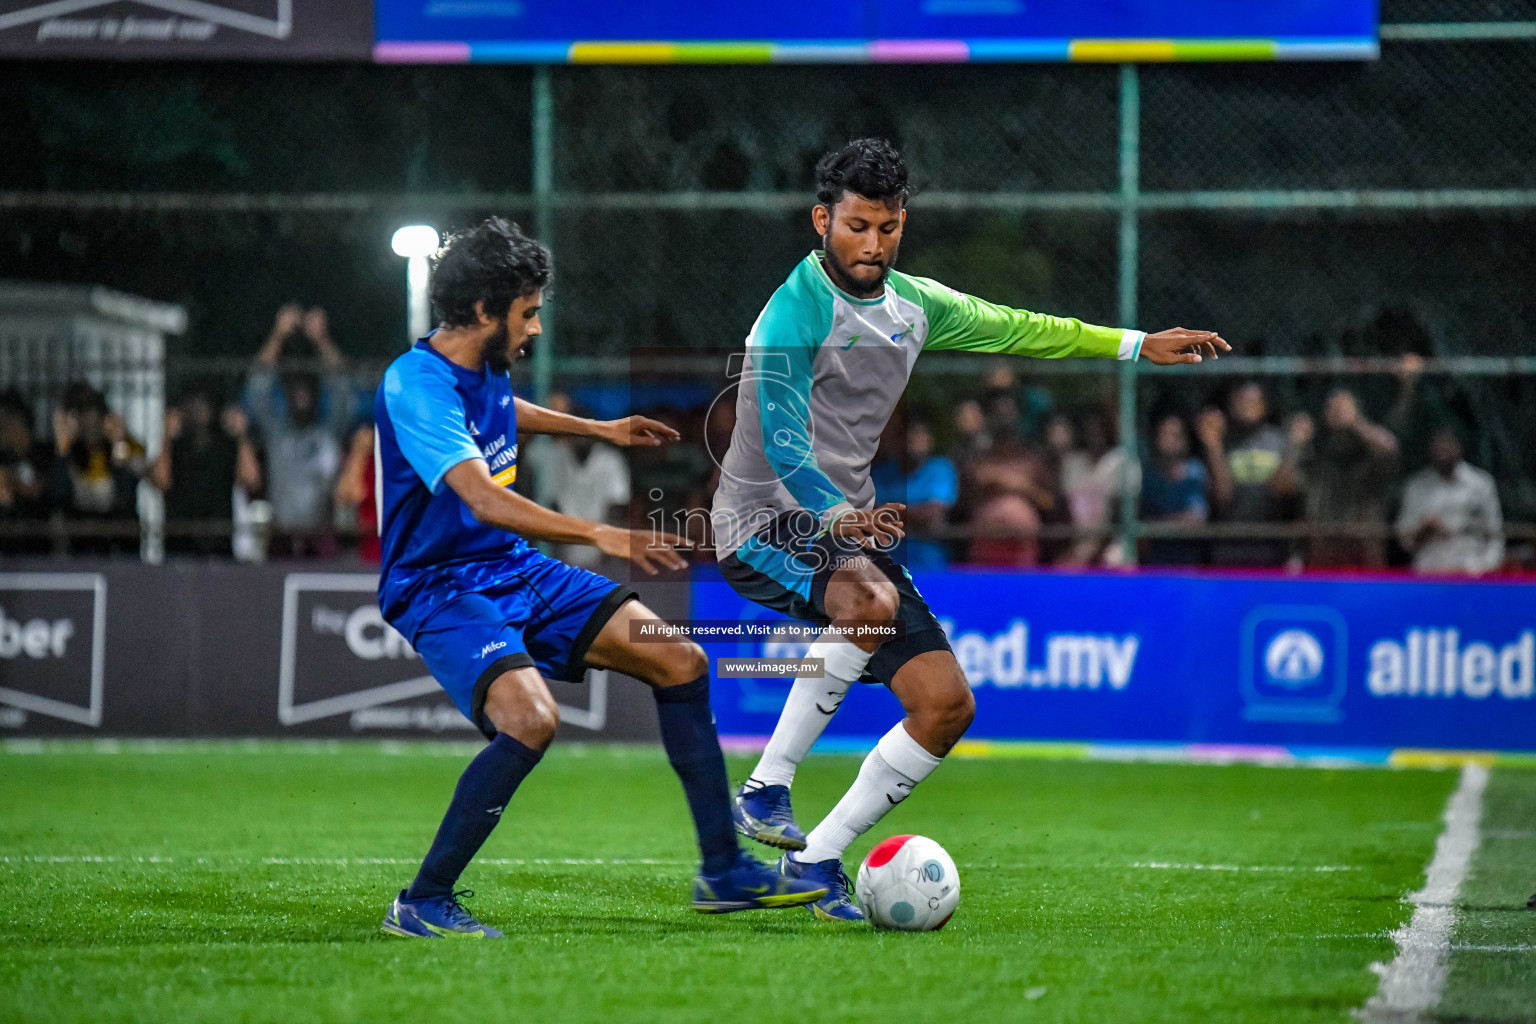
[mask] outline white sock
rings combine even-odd
[[[804,864],[840,858],[853,841],[871,828],[936,768],[942,759],[927,752],[899,723],[884,735],[866,758],[854,783],[828,815],[807,835],[807,849],[792,855]]]
[[[791,785],[797,765],[805,757],[839,706],[852,683],[862,675],[871,655],[838,635],[824,632],[807,649],[805,657],[824,659],[823,677],[801,677],[796,679],[773,733],[748,782],[763,785]]]

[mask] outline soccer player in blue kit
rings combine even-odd
[[[658,444],[678,436],[666,425],[639,416],[602,423],[557,413],[514,397],[507,370],[540,332],[539,309],[551,273],[549,252],[503,218],[494,218],[451,237],[435,258],[430,292],[441,326],[390,365],[376,397],[377,466],[383,558],[379,600],[384,617],[406,637],[456,705],[491,741],[467,766],[417,878],[392,902],[381,927],[387,933],[409,937],[499,938],[502,933],[477,921],[460,903],[455,884],[555,735],[559,712],[544,679],[581,681],[587,666],[618,670],[653,686],[663,745],[683,787],[697,831],[703,861],[693,889],[693,908],[709,913],[802,906],[827,895],[816,882],[785,878],[738,849],[732,821],[728,778],[710,707],[707,656],[689,640],[634,644],[630,627],[637,620],[658,620],[629,586],[545,556],[529,544],[530,539],[593,545],[648,572],[685,567],[670,535],[648,535],[554,513],[515,493],[518,432],[592,435],[621,445]]]

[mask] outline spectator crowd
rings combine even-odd
[[[378,554],[366,532],[374,531],[371,402],[360,392],[330,334],[326,312],[291,304],[280,309],[237,397],[210,383],[194,383],[182,388],[165,410],[161,443],[152,459],[99,389],[84,381],[67,385],[47,417],[50,432],[38,431],[38,405],[15,389],[0,393],[0,554],[138,554],[146,550],[144,526],[154,521],[166,555],[264,557],[336,555],[339,535],[355,539],[364,557]],[[321,373],[293,368],[295,355],[303,366],[319,364]]]
[[[1131,564],[1375,571],[1402,566],[1424,574],[1487,574],[1505,566],[1504,524],[1493,476],[1467,462],[1461,429],[1450,420],[1426,421],[1415,406],[1422,360],[1411,355],[1402,360],[1395,403],[1378,420],[1369,417],[1355,389],[1332,387],[1317,410],[1278,415],[1263,384],[1244,380],[1193,414],[1158,409],[1149,419],[1140,459],[1127,460],[1118,442],[1113,405],[1057,412],[1039,389],[1021,389],[1006,368],[990,373],[984,393],[954,405],[946,450],[938,451],[933,424],[916,418],[888,430],[874,468],[878,500],[907,504],[906,565],[927,568],[951,562],[997,566],[1115,566]],[[1124,548],[1119,527],[1133,509],[1142,535],[1135,553]]]
[[[1279,414],[1263,384],[1243,381],[1203,408],[1154,408],[1136,459],[1119,445],[1115,406],[1103,402],[1062,410],[1042,387],[1021,387],[1007,366],[986,373],[980,393],[963,398],[932,419],[897,414],[871,469],[878,501],[905,503],[907,533],[897,557],[915,571],[957,563],[1012,567],[1156,565],[1374,570],[1407,565],[1422,573],[1486,574],[1506,563],[1499,494],[1491,475],[1467,461],[1463,438],[1447,420],[1430,422],[1415,409],[1421,360],[1404,358],[1395,401],[1374,419],[1351,387],[1333,387],[1316,409]],[[237,395],[203,383],[185,386],[165,412],[162,443],[152,457],[94,386],[72,383],[46,413],[16,390],[0,394],[0,554],[138,554],[143,522],[156,518],[167,556],[325,557],[348,551],[377,560],[371,395],[350,373],[322,309],[281,308]],[[631,501],[631,476],[694,541],[708,542],[706,509],[718,470],[708,453],[724,451],[734,416],[727,402],[707,409],[651,411],[676,423],[693,443],[625,453],[587,438],[525,438],[519,487],[547,507],[585,518],[646,526],[646,503]],[[1120,527],[1129,512],[1139,520],[1137,551],[1125,548]],[[589,565],[596,551],[571,547],[556,554]],[[563,394],[551,406],[582,412]]]

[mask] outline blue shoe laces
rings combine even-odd
[[[829,893],[819,902],[844,903],[851,903],[850,890],[852,883],[842,866],[841,861],[828,862],[824,861],[811,864],[801,864],[802,867],[814,868],[815,880],[825,882]],[[833,868],[823,867],[829,863],[836,864]]]
[[[828,880],[828,896],[824,898],[835,903],[852,903],[850,893],[851,881],[839,861],[838,867]]]
[[[451,896],[444,898],[444,918],[452,927],[481,927],[480,923],[458,902],[460,898],[473,898],[475,894],[472,889],[465,889],[454,892]]]

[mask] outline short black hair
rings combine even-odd
[[[853,140],[845,146],[822,157],[816,168],[818,203],[830,209],[848,192],[876,202],[896,201],[903,207],[912,194],[907,165],[900,153],[887,141],[875,138]]]
[[[215,381],[203,378],[190,381],[180,389],[174,404],[181,405],[200,398],[206,401],[217,410],[225,403],[224,389]]]
[[[32,408],[26,397],[18,388],[13,387],[0,392],[0,411],[9,411],[25,417],[30,422],[32,418]]]
[[[66,386],[59,403],[65,410],[79,414],[93,413],[107,414],[109,408],[104,395],[86,381],[75,381]]]
[[[491,217],[478,225],[451,234],[432,259],[431,298],[441,323],[449,327],[468,327],[479,323],[475,305],[482,302],[485,314],[492,319],[505,317],[513,302],[546,287],[551,279],[551,258],[547,249],[523,233],[518,225],[502,217]]]

